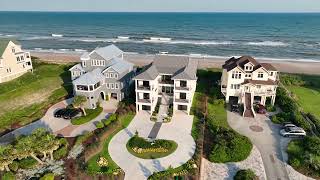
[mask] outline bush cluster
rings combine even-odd
[[[234,180],[258,180],[258,178],[255,174],[251,169],[247,169],[245,170],[241,170],[237,171],[236,175],[234,176]]]
[[[241,135],[230,129],[215,126],[215,127],[210,128],[213,134],[214,140],[213,138],[214,145],[212,149],[212,151],[209,157],[209,161],[220,163],[241,161],[247,158],[250,154],[252,147],[251,141],[246,137]]]
[[[172,145],[169,141],[160,139],[150,142],[143,138],[138,136],[137,134],[130,139],[128,143],[130,148],[135,148],[135,147],[144,149],[155,148],[162,148],[169,149],[173,146]]]
[[[289,143],[287,151],[289,156],[289,164],[298,170],[301,169],[304,171],[307,170],[309,174],[313,176],[320,177],[320,138],[315,136],[308,136],[302,140],[294,140]]]
[[[290,97],[288,95],[285,89],[281,87],[279,87],[277,91],[277,99],[276,103],[277,103],[284,113],[281,113],[277,115],[277,118],[273,118],[273,121],[276,122],[281,123],[285,121],[291,121],[297,125],[308,131],[309,129],[310,131],[311,127],[310,125],[304,118],[301,114],[299,110],[299,107],[295,101]]]

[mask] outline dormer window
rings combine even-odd
[[[85,67],[86,67],[86,61],[82,61],[82,66]]]
[[[15,49],[16,48],[12,47],[12,53],[15,53]]]
[[[258,78],[263,78],[263,73],[261,72],[258,73]]]
[[[246,71],[252,71],[253,69],[254,68],[250,65],[246,65],[245,68]]]

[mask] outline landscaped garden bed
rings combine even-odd
[[[86,109],[85,112],[86,110],[86,115],[80,116],[82,117],[77,117],[71,120],[71,123],[74,125],[80,125],[88,122],[94,119],[100,115],[102,113],[103,109],[102,107],[98,107],[95,109]]]
[[[154,159],[164,157],[169,155],[174,152],[177,148],[178,144],[173,141],[160,139],[152,141],[148,141],[144,138],[137,136],[139,135],[134,135],[128,142],[126,146],[129,152],[133,155],[140,158],[145,159]]]

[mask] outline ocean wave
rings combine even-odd
[[[273,47],[282,46],[288,46],[289,44],[283,42],[277,41],[264,41],[260,42],[251,42],[245,43],[246,45],[259,46],[275,46]]]
[[[59,37],[59,38],[64,36],[61,34],[51,34],[52,37]]]

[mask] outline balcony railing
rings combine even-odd
[[[175,99],[175,102],[180,103],[189,103],[189,100],[187,99]]]
[[[138,102],[143,103],[151,103],[151,100],[149,99],[138,99]]]
[[[159,80],[159,83],[162,84],[174,84],[174,81],[172,80]]]
[[[184,90],[189,91],[191,89],[188,87],[180,87],[182,86],[178,87],[176,85],[175,89],[178,90]]]
[[[140,90],[151,90],[151,87],[149,86],[137,86],[137,89]]]

